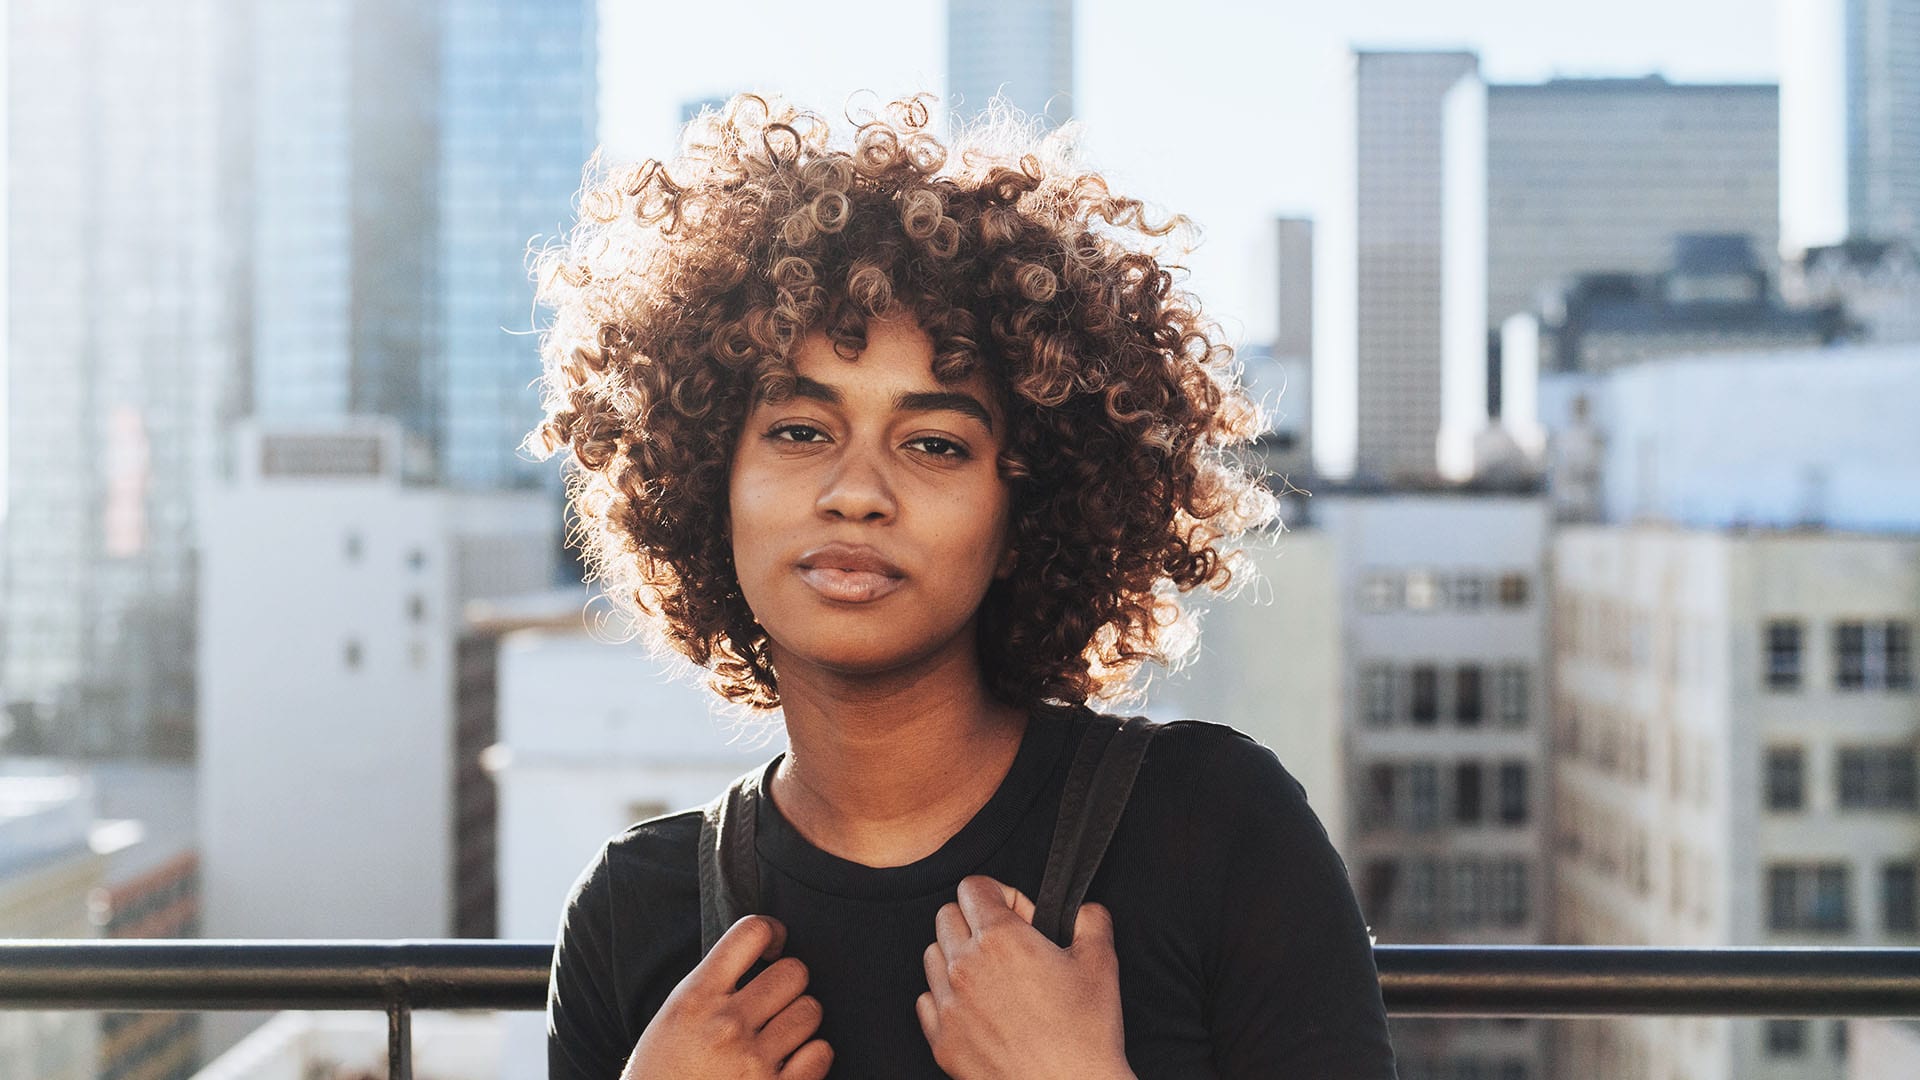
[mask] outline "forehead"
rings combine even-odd
[[[943,384],[933,373],[934,341],[913,318],[896,316],[868,320],[865,348],[850,359],[837,352],[831,339],[822,331],[811,331],[795,348],[792,361],[795,374],[855,395],[864,389],[890,394],[902,390],[969,390],[978,393],[991,409],[997,404],[983,365],[976,365],[966,378]]]

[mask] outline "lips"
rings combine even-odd
[[[870,547],[836,542],[806,552],[797,561],[797,570],[801,579],[825,599],[843,603],[869,603],[895,592],[904,584],[905,573]]]

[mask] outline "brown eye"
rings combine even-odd
[[[963,459],[970,456],[966,448],[955,441],[938,436],[924,436],[909,441],[908,445],[917,447],[933,456]]]
[[[766,434],[769,439],[801,443],[811,443],[825,440],[825,433],[819,428],[804,424],[784,424],[775,427]]]

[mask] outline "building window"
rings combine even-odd
[[[1485,588],[1483,579],[1478,574],[1459,574],[1448,578],[1448,607],[1463,611],[1474,611],[1482,607],[1485,599]]]
[[[1364,668],[1362,676],[1363,715],[1368,725],[1374,727],[1387,727],[1393,722],[1395,703],[1394,684],[1395,670],[1388,664],[1371,664]]]
[[[1393,900],[1399,874],[1399,863],[1393,859],[1375,859],[1367,864],[1362,886],[1363,914],[1374,926],[1389,925],[1393,922]]]
[[[1766,684],[1768,689],[1779,691],[1800,689],[1802,678],[1802,626],[1798,621],[1781,619],[1768,622],[1766,628]]]
[[[423,549],[415,548],[409,551],[407,561],[409,569],[416,571],[423,569],[426,564],[426,555]]]
[[[1503,727],[1519,728],[1526,726],[1528,711],[1528,675],[1526,667],[1521,665],[1504,665],[1497,670],[1495,688],[1496,710],[1499,721]]]
[[[351,563],[359,561],[363,553],[363,539],[357,531],[349,531],[344,538],[344,558]]]
[[[1452,926],[1459,928],[1473,928],[1479,925],[1486,902],[1482,868],[1479,862],[1473,859],[1461,859],[1452,868],[1453,889]]]
[[[1456,671],[1454,703],[1454,712],[1457,723],[1461,726],[1471,727],[1480,725],[1483,713],[1482,670],[1478,665],[1462,665]]]
[[[1517,761],[1500,764],[1498,776],[1499,815],[1502,823],[1508,825],[1525,824],[1528,815],[1527,766]]]
[[[1439,813],[1438,772],[1437,765],[1431,762],[1417,762],[1408,766],[1407,786],[1408,790],[1406,827],[1419,831],[1430,830],[1438,823]]]
[[[1913,628],[1910,622],[1894,620],[1886,623],[1883,630],[1883,649],[1885,684],[1889,689],[1902,690],[1912,690],[1914,685],[1912,635]]]
[[[425,601],[422,596],[415,594],[409,596],[407,606],[409,619],[416,623],[423,622],[425,618]]]
[[[1498,915],[1503,926],[1512,927],[1524,925],[1528,917],[1528,867],[1525,861],[1511,859],[1500,862],[1497,890]]]
[[[1772,747],[1767,751],[1766,792],[1767,809],[1775,811],[1797,811],[1804,808],[1804,757],[1799,747]]]
[[[348,639],[344,646],[344,664],[349,670],[357,669],[361,666],[362,658],[362,647],[358,639]]]
[[[1859,622],[1841,622],[1834,627],[1833,638],[1835,665],[1834,681],[1837,689],[1848,690],[1865,689],[1867,682],[1866,624]]]
[[[1436,580],[1432,572],[1424,570],[1418,570],[1407,573],[1405,581],[1405,603],[1408,610],[1423,611],[1431,610],[1436,607],[1438,600],[1438,592]]]
[[[1368,767],[1367,804],[1366,811],[1363,817],[1368,826],[1375,829],[1388,828],[1395,824],[1398,811],[1396,804],[1396,767],[1386,764],[1375,764]]]
[[[1437,721],[1439,713],[1439,689],[1437,668],[1432,665],[1415,665],[1410,672],[1410,694],[1409,717],[1413,724],[1432,727]]]
[[[1482,766],[1476,762],[1461,762],[1456,765],[1454,781],[1454,818],[1457,824],[1472,825],[1480,823],[1482,816]]]
[[[1766,1054],[1771,1057],[1799,1057],[1804,1055],[1806,1048],[1806,1021],[1798,1019],[1769,1019],[1765,1026]]]
[[[1916,863],[1910,861],[1885,863],[1882,867],[1881,887],[1882,927],[1886,932],[1913,933],[1920,929],[1920,910],[1916,907],[1917,889]]]
[[[1412,859],[1407,868],[1407,884],[1404,909],[1406,925],[1412,928],[1423,928],[1433,925],[1438,901],[1438,868],[1435,860],[1428,858]]]
[[[1916,782],[1916,758],[1914,749],[1906,746],[1888,747],[1842,747],[1839,752],[1839,802],[1843,809],[1889,810],[1912,810],[1915,806]]]
[[[1769,928],[1778,931],[1844,931],[1850,928],[1849,870],[1843,863],[1823,864],[1791,864],[1770,866],[1768,873],[1768,910]]]
[[[1831,1021],[1830,1036],[1830,1051],[1833,1057],[1844,1061],[1848,1054],[1848,1022],[1844,1019],[1835,1019]]]
[[[1367,576],[1363,581],[1361,588],[1361,602],[1364,609],[1373,612],[1389,611],[1399,606],[1400,600],[1399,580],[1394,575],[1383,573],[1374,573]]]
[[[1526,575],[1518,573],[1509,573],[1501,576],[1498,587],[1499,602],[1503,607],[1516,608],[1525,606],[1528,602],[1529,590],[1529,581]]]

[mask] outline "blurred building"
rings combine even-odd
[[[1892,236],[1920,242],[1920,43],[1920,0],[1844,0],[1844,25],[1848,231],[1850,236]]]
[[[444,483],[461,488],[559,487],[558,470],[517,454],[520,441],[544,417],[532,381],[539,368],[528,251],[554,241],[572,224],[572,200],[596,141],[596,4],[588,0],[441,0],[437,236],[438,334],[442,363],[433,387],[439,415],[439,471]]]
[[[1457,491],[1319,494],[1314,500],[1315,518],[1336,547],[1348,821],[1345,853],[1363,911],[1380,943],[1540,943],[1550,940],[1546,698],[1546,584],[1549,514],[1538,494]],[[1393,1036],[1402,1076],[1547,1076],[1543,1026],[1525,1021],[1396,1021]]]
[[[1850,335],[1850,323],[1841,303],[1829,301],[1817,307],[1788,307],[1776,293],[1772,278],[1745,235],[1683,234],[1674,239],[1671,264],[1655,275],[1620,272],[1582,274],[1556,287],[1543,289],[1536,316],[1537,327],[1524,332],[1537,333],[1538,370],[1600,372],[1658,357],[1788,349],[1832,344]],[[1515,323],[1509,319],[1506,332],[1515,332]]]
[[[1782,292],[1788,303],[1803,307],[1840,306],[1858,340],[1869,343],[1920,343],[1920,246],[1910,241],[1853,239],[1841,243],[1810,248],[1783,269]]]
[[[1920,1020],[1889,1018],[1847,1020],[1846,1042],[1848,1053],[1846,1080],[1905,1080],[1920,1073]]]
[[[1510,315],[1536,310],[1538,290],[1565,279],[1599,271],[1652,276],[1668,268],[1681,234],[1728,234],[1748,237],[1763,271],[1775,266],[1779,237],[1779,90],[1774,84],[1677,84],[1651,74],[1641,78],[1555,79],[1536,84],[1493,84],[1486,91],[1488,325],[1497,328]]]
[[[1557,939],[1567,944],[1726,945],[1910,945],[1920,942],[1916,757],[1913,632],[1920,615],[1920,536],[1684,528],[1650,525],[1568,527],[1555,541],[1553,712]],[[1616,1018],[1567,1023],[1560,1051],[1586,1075],[1628,1078],[1840,1078],[1847,1053],[1847,1021],[1835,1019]]]
[[[108,938],[194,938],[200,936],[200,893],[194,770],[190,764],[117,762],[96,765],[88,771],[99,797],[98,819],[92,835],[93,848],[106,859],[102,883],[88,896],[89,917],[100,936]],[[99,1080],[186,1080],[200,1065],[200,1013],[144,1011],[101,1013]]]
[[[90,780],[56,766],[15,761],[0,772],[0,938],[88,939],[97,935],[89,916],[89,898],[102,881],[105,859],[93,850],[94,790]],[[86,1011],[38,1012],[0,1009],[0,1076],[55,1080],[96,1080],[99,1052],[98,1016]]]
[[[1920,345],[1887,345],[1740,353],[1648,361],[1601,376],[1573,375],[1543,379],[1543,408],[1558,441],[1577,402],[1588,412],[1580,437],[1593,461],[1587,519],[1618,523],[1660,521],[1695,527],[1818,527],[1867,531],[1920,530],[1920,426],[1913,422],[1911,402],[1920,399]]]
[[[947,104],[951,118],[962,120],[979,115],[994,96],[1001,96],[1027,116],[1043,119],[1050,127],[1063,123],[1074,115],[1073,0],[947,0]]]
[[[784,732],[776,719],[738,723],[719,710],[719,699],[691,678],[676,676],[635,641],[614,643],[578,628],[569,630],[527,629],[500,638],[498,661],[499,744],[488,756],[499,798],[499,934],[504,939],[553,941],[571,885],[609,838],[641,820],[706,804],[738,776],[785,750]],[[545,1020],[537,1013],[506,1014],[501,1076],[513,1077],[545,1075]]]
[[[1278,477],[1302,484],[1315,474],[1312,444],[1313,307],[1314,222],[1304,218],[1281,218],[1276,221],[1279,286],[1277,298],[1278,331],[1270,349],[1253,351],[1246,364],[1245,380],[1271,421],[1259,446],[1265,466]]]
[[[8,413],[7,526],[0,541],[0,674],[15,752],[191,757],[194,698],[190,644],[178,629],[193,622],[192,485],[214,462],[216,422],[230,411],[239,301],[228,226],[234,202],[219,135],[227,121],[226,0],[130,5],[99,0],[17,0],[6,5],[6,178]]]
[[[1355,56],[1357,320],[1357,421],[1356,476],[1385,480],[1422,479],[1434,476],[1442,406],[1443,309],[1448,279],[1443,273],[1447,98],[1469,82],[1478,86],[1478,60],[1472,52],[1359,52]]]
[[[388,1038],[386,1017],[378,1013],[289,1011],[281,1013],[192,1076],[194,1080],[382,1080],[388,1076],[387,1057]],[[540,1072],[508,1073],[500,1067],[500,1013],[414,1012],[411,1021],[411,1076],[421,1080],[493,1080],[540,1075]]]

